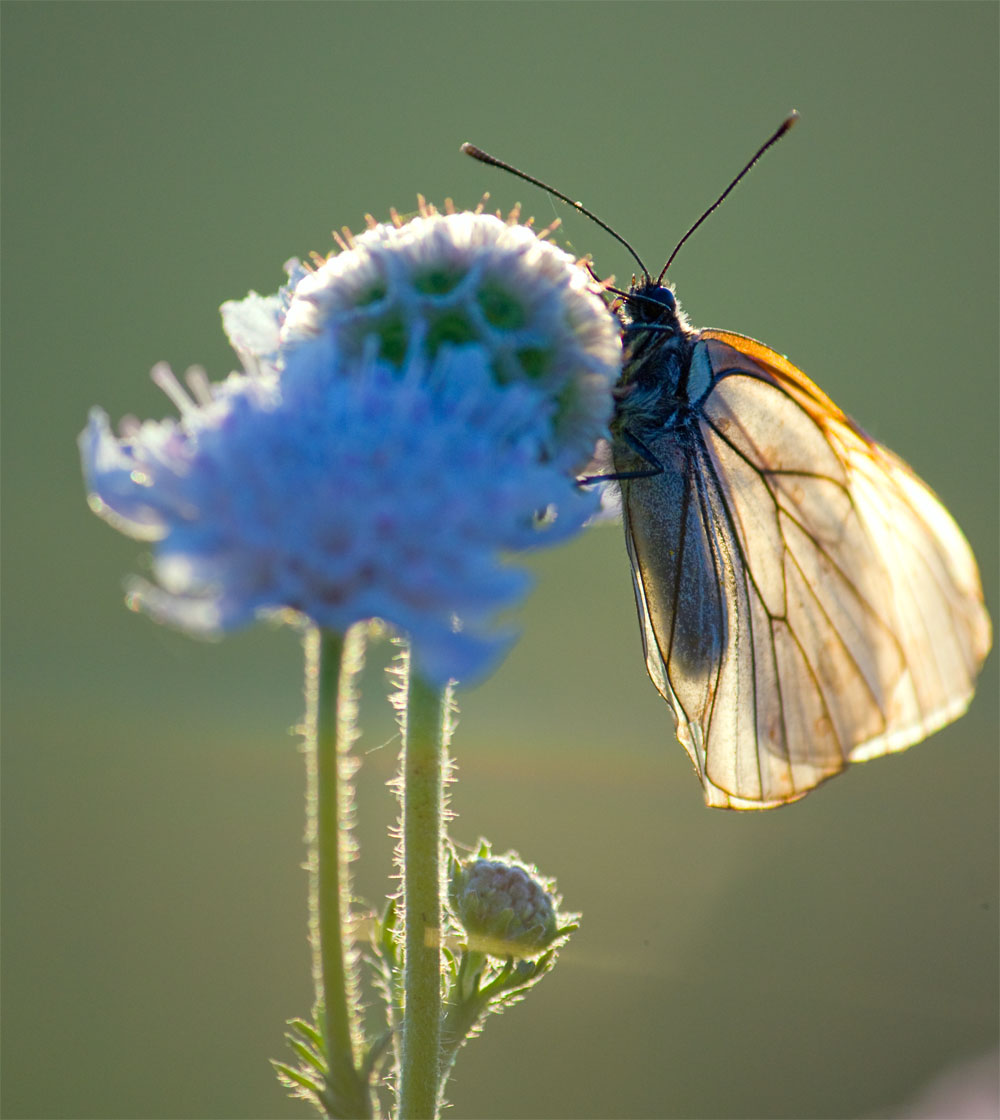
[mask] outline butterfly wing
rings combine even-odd
[[[664,461],[664,475],[622,486],[627,536],[650,676],[675,713],[678,737],[695,763],[709,806],[762,809],[793,801],[849,764],[909,747],[960,715],[967,706],[991,637],[975,562],[964,536],[933,493],[897,457],[865,434],[797,368],[759,342],[726,331],[701,331],[694,361],[710,366],[713,387],[704,401],[698,427],[681,447],[665,438],[649,448]]]

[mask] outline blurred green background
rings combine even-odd
[[[74,440],[92,403],[146,417],[171,411],[146,374],[153,362],[204,363],[215,378],[234,367],[215,310],[224,299],[277,290],[285,258],[330,247],[329,229],[413,207],[416,192],[472,206],[486,189],[503,208],[519,199],[543,222],[562,216],[566,241],[626,282],[631,261],[608,236],[542,194],[460,156],[468,138],[586,201],[655,265],[792,106],[803,121],[686,247],[672,273],[693,322],[754,334],[790,357],[936,487],[974,544],[993,611],[997,610],[997,6],[993,4],[75,4],[3,4],[4,740],[4,1115],[10,1117],[306,1117],[277,1087],[266,1058],[282,1055],[283,1019],[309,1011],[302,834],[302,764],[291,729],[300,717],[300,648],[292,632],[261,627],[210,646],[161,629],[122,608],[121,577],[145,564],[142,547],[117,535],[86,511]],[[858,768],[791,809],[751,816],[709,812],[643,667],[621,530],[606,527],[532,563],[538,586],[520,617],[525,635],[498,674],[462,697],[455,837],[517,848],[553,876],[585,923],[554,974],[461,1054],[450,1094],[456,1117],[836,1117],[889,1115],[942,1068],[997,1044],[997,657],[992,657],[969,715],[907,754]],[[385,894],[394,806],[387,789],[398,746],[382,697],[386,649],[375,650],[367,676],[359,890],[373,900]]]

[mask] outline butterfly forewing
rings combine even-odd
[[[898,458],[865,435],[796,367],[758,342],[726,331],[697,333],[690,367],[710,370],[709,389],[696,403],[690,423],[654,425],[632,416],[632,432],[663,472],[621,482],[622,504],[649,675],[676,714],[678,736],[698,770],[710,806],[767,808],[794,800],[850,763],[910,746],[965,711],[991,638],[974,559],[961,532],[930,490]],[[637,470],[636,463],[618,440],[615,453],[616,471]]]
[[[990,645],[991,635],[974,557],[963,534],[932,491],[895,455],[866,435],[795,368],[793,381],[785,372],[789,362],[754,342],[756,362],[741,354],[741,336],[704,332],[724,341],[742,358],[742,365],[757,369],[762,359],[778,393],[792,385],[846,470],[847,488],[853,514],[846,522],[843,539],[829,541],[827,552],[894,638],[905,668],[897,681],[891,671],[882,677],[890,691],[887,695],[885,745],[874,745],[874,754],[910,745],[966,710],[978,671]],[[804,530],[817,542],[825,542],[818,526],[824,511],[819,503],[793,499],[789,513],[800,516]],[[883,650],[882,673],[892,664],[885,642],[874,642],[875,651]],[[866,742],[854,743],[851,757],[858,757]],[[835,601],[834,596],[822,595],[823,603]]]

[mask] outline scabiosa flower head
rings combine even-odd
[[[291,261],[288,285],[274,297],[256,296],[223,307],[223,321],[245,369],[214,385],[199,370],[189,373],[187,394],[163,365],[153,375],[179,408],[179,420],[125,421],[116,437],[104,412],[95,409],[80,442],[91,507],[122,532],[154,543],[153,582],[132,581],[128,601],[159,619],[201,634],[219,634],[268,613],[292,612],[338,632],[363,619],[379,617],[410,638],[418,671],[432,683],[478,677],[506,650],[511,634],[497,631],[496,614],[522,597],[528,578],[502,555],[566,538],[592,514],[596,497],[574,487],[571,468],[590,454],[586,443],[607,420],[618,345],[614,322],[583,281],[568,279],[563,253],[486,215],[437,215],[427,211],[417,227],[374,227],[364,236],[377,251],[347,249],[331,260],[345,262],[320,281],[329,261],[312,273]],[[532,312],[531,329],[495,327],[482,311],[474,333],[440,332],[439,304],[424,302],[433,266],[465,268],[463,312],[471,324],[498,267],[498,243],[507,238],[510,269],[522,268],[519,308]],[[530,337],[551,355],[531,374],[514,370],[515,336],[525,345]],[[356,295],[360,275],[386,277],[387,292],[367,303]],[[363,316],[381,301],[384,318]],[[533,257],[525,237],[545,247]],[[567,355],[576,354],[577,386]]]
[[[453,909],[470,940],[470,946],[488,955],[500,957],[533,957],[547,948],[561,932],[558,908],[562,899],[555,893],[555,881],[541,877],[537,871],[520,862],[513,852],[499,858],[483,855],[464,863],[453,860],[449,888]]]
[[[539,457],[573,471],[586,464],[611,415],[610,387],[617,378],[620,359],[619,326],[597,294],[588,274],[567,254],[524,225],[480,212],[439,213],[421,198],[419,216],[404,224],[395,214],[393,224],[377,224],[370,218],[367,232],[340,239],[343,248],[304,273],[297,261],[289,261],[290,286],[267,301],[253,293],[247,302],[223,304],[223,316],[241,354],[271,368],[298,347],[326,337],[346,356],[358,359],[376,339],[378,357],[400,370],[417,351],[432,360],[442,347],[479,343],[487,352],[493,380],[517,392],[522,412],[519,429],[535,441]]]

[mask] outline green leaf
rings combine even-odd
[[[328,1072],[326,1060],[318,1054],[310,1047],[290,1034],[285,1034],[288,1044],[302,1060],[306,1065],[312,1067],[325,1078]]]
[[[385,1056],[392,1042],[395,1030],[387,1030],[373,1042],[362,1062],[359,1070],[359,1074],[364,1084],[370,1084],[378,1066]]]
[[[288,1021],[288,1026],[312,1043],[317,1052],[326,1058],[326,1048],[325,1041],[321,1033],[311,1024],[300,1018],[296,1018]]]
[[[322,1092],[322,1085],[315,1082],[302,1072],[284,1063],[271,1059],[271,1064],[275,1069],[281,1081],[288,1087],[296,1087],[304,1090],[319,1097]]]
[[[399,913],[397,900],[394,898],[388,898],[381,924],[381,935],[383,941],[387,940],[394,942]]]

